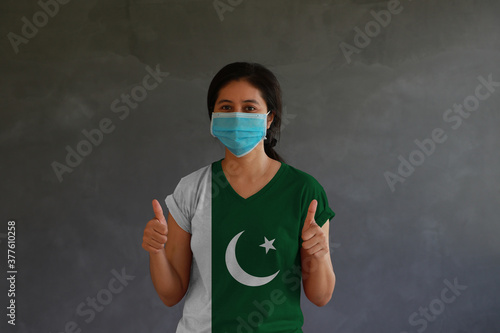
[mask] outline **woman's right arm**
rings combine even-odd
[[[180,228],[170,213],[168,215],[168,221],[166,221],[161,207],[157,200],[153,200],[153,207],[156,217],[148,222],[144,231],[143,242],[142,247],[150,253],[150,272],[153,284],[160,298],[164,304],[170,307],[175,305],[182,300],[187,290],[189,283],[192,255],[190,247],[191,234]]]

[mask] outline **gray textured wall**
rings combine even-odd
[[[325,188],[335,213],[330,235],[337,284],[331,303],[319,309],[304,299],[305,332],[499,332],[500,214],[500,82],[500,4],[497,0],[465,1],[402,0],[400,4],[393,1],[259,1],[221,0],[228,10],[217,13],[213,1],[149,0],[72,1],[47,7],[48,16],[37,1],[2,0],[0,7],[1,32],[0,135],[2,189],[0,231],[2,332],[174,332],[183,304],[167,309],[156,295],[149,277],[148,254],[141,247],[143,227],[152,216],[151,200],[169,195],[181,177],[223,156],[223,146],[211,136],[204,102],[210,78],[226,63],[242,60],[255,61],[271,67],[282,83],[286,108],[282,136],[277,148],[288,163],[315,176]],[[7,228],[8,220],[16,221],[16,327],[7,324]],[[150,91],[142,86],[149,67],[167,73],[147,82]],[[88,155],[66,161],[68,149],[78,149]],[[94,310],[86,302],[96,296],[106,304]],[[130,279],[110,286],[115,276],[126,273]],[[94,133],[95,145],[86,144],[84,130]],[[102,139],[92,130],[102,127]]]

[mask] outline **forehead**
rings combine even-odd
[[[253,99],[263,101],[261,93],[258,89],[245,80],[239,80],[237,81],[231,81],[220,89],[217,100],[224,99],[234,101]]]

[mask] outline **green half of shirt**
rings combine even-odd
[[[183,178],[172,195],[165,199],[170,212],[181,227],[192,234],[193,266],[184,312],[177,331],[184,332],[193,329],[197,332],[238,333],[302,333],[303,315],[300,307],[301,277],[300,249],[302,244],[301,233],[309,205],[314,198],[318,201],[315,220],[320,227],[336,215],[329,206],[325,191],[314,177],[283,162],[277,173],[261,190],[247,198],[241,197],[230,185],[221,167],[222,159]],[[197,304],[200,299],[211,304]],[[195,322],[200,320],[210,321],[210,323]],[[200,214],[205,214],[205,218],[199,218]],[[195,283],[204,284],[203,288]]]

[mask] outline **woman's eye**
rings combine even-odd
[[[224,105],[220,108],[223,110],[230,110],[231,107],[228,105]]]
[[[255,107],[251,106],[247,106],[246,109],[248,111],[254,111],[257,109]]]

